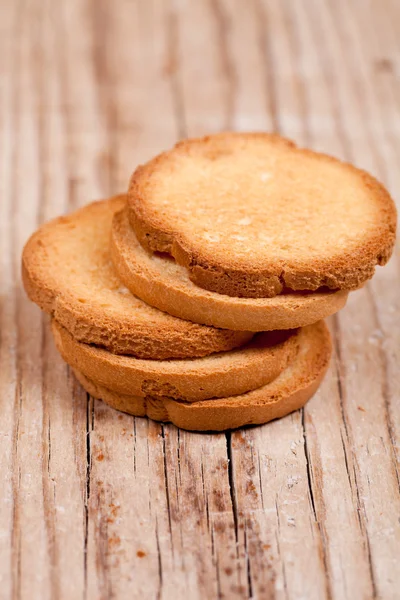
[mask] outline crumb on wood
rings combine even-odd
[[[120,537],[115,535],[111,537],[110,537],[108,541],[109,546],[113,546],[114,547],[120,545],[121,541]]]
[[[259,497],[258,496],[255,484],[254,483],[252,480],[248,480],[246,486],[246,493],[251,495],[255,498]]]

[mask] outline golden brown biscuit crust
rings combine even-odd
[[[196,285],[190,280],[186,269],[167,257],[147,253],[139,243],[129,223],[127,211],[123,210],[115,215],[112,229],[110,249],[113,262],[120,279],[129,290],[149,304],[173,315],[196,322],[236,330],[259,331],[282,330],[305,326],[316,322],[338,311],[346,304],[347,291],[286,294],[281,294],[271,298],[235,298],[206,290]]]
[[[159,361],[138,359],[133,357],[113,354],[105,350],[76,341],[66,329],[53,320],[52,329],[57,347],[65,361],[74,368],[79,370],[87,377],[118,393],[141,396],[165,396],[192,401],[221,397],[240,394],[264,385],[278,376],[294,358],[298,350],[298,341],[299,329],[292,332],[277,332],[263,333],[256,336],[246,345],[239,349],[195,359]]]
[[[299,340],[300,350],[297,356],[284,372],[269,384],[240,396],[190,403],[181,402],[169,398],[141,397],[118,394],[90,380],[77,370],[74,370],[77,378],[89,394],[104,401],[116,409],[141,417],[146,416],[156,421],[171,422],[184,429],[198,431],[222,431],[248,425],[262,424],[285,415],[302,407],[318,388],[327,369],[331,352],[331,343],[329,333],[325,325],[321,322],[303,329]]]
[[[286,290],[355,289],[372,277],[376,265],[384,265],[390,257],[394,246],[396,226],[396,209],[393,201],[384,187],[368,173],[326,155],[299,148],[292,142],[276,135],[257,133],[223,133],[180,142],[171,150],[161,154],[136,170],[131,179],[128,197],[130,222],[141,244],[149,250],[170,253],[188,272],[191,280],[204,289],[235,297],[261,298],[272,297]]]

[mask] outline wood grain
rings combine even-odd
[[[125,189],[132,169],[181,137],[228,129],[273,129],[303,144],[350,160],[381,178],[395,197],[400,185],[400,87],[399,7],[394,0],[380,2],[313,0],[207,0],[203,2],[168,0],[74,0],[56,3],[49,0],[0,1],[0,419],[0,598],[11,599],[185,598],[396,599],[400,588],[400,505],[399,482],[400,428],[400,277],[398,252],[364,289],[352,294],[346,308],[330,322],[336,353],[323,386],[303,411],[271,424],[220,435],[193,434],[118,413],[86,396],[54,349],[46,318],[26,299],[20,283],[19,260],[24,241],[41,222],[90,201]]]

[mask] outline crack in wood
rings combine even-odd
[[[166,500],[168,512],[169,533],[171,538],[171,545],[172,555],[174,555],[174,548],[172,532],[172,526],[171,519],[172,521],[171,508],[168,472],[166,450],[166,446],[165,425],[161,423],[162,450],[163,455],[164,475],[164,479]]]
[[[395,431],[392,418],[391,397],[389,387],[389,373],[387,356],[381,340],[378,340],[378,346],[382,372],[383,373],[382,382],[382,396],[384,401],[386,425],[389,435],[391,453],[393,470],[396,478],[399,491],[400,493],[399,457],[397,455],[397,450],[398,446],[395,434]],[[380,321],[379,315],[374,296],[368,284],[366,287],[366,291],[372,307],[376,327],[381,331],[384,330]]]
[[[232,433],[230,432],[225,433],[226,439],[226,446],[228,466],[228,474],[229,490],[232,510],[234,522],[234,527],[236,543],[238,542],[238,510],[235,490],[234,473],[232,458]]]
[[[285,563],[284,558],[281,552],[280,543],[280,520],[278,502],[278,498],[276,494],[275,501],[275,508],[277,520],[277,529],[275,532],[275,536],[277,552],[278,556],[279,556],[282,569],[282,575],[284,590],[285,598],[289,599]]]
[[[306,408],[301,409],[301,418],[304,444],[304,454],[306,465],[307,481],[309,501],[312,509],[312,513],[319,532],[317,543],[319,545],[320,553],[324,567],[325,591],[328,600],[332,599],[331,574],[328,562],[328,545],[329,537],[327,534],[325,520],[325,508],[323,505],[320,511],[317,501],[316,494],[314,493],[315,479],[313,464],[308,439],[309,434],[307,430],[305,418]],[[319,479],[321,479],[322,471],[320,464],[316,462],[316,468],[318,464]]]
[[[182,483],[181,479],[180,448],[180,431],[181,430],[177,429],[177,446],[176,450],[177,458],[177,476],[175,472],[175,476],[174,478],[175,482],[175,490],[176,496],[178,500],[178,507],[179,505],[179,498],[180,496],[179,491],[180,487],[179,487]]]
[[[94,523],[95,557],[95,563],[98,580],[99,593],[101,600],[105,600],[112,597],[111,593],[112,581],[110,577],[110,573],[108,557],[109,553],[109,543],[108,522],[106,514],[104,512],[104,502],[106,495],[106,490],[99,486],[92,497],[94,501],[92,505],[95,516]]]
[[[246,573],[247,577],[246,577],[248,593],[248,598],[253,598],[252,574],[251,571],[251,563],[249,553],[248,542],[248,538],[247,527],[245,524],[244,533],[244,545],[246,560]]]
[[[83,554],[84,566],[84,598],[87,598],[88,582],[88,551],[89,529],[89,509],[90,505],[91,483],[92,454],[91,443],[91,434],[94,429],[94,410],[93,401],[89,394],[86,394],[86,433],[85,438],[86,446],[85,450],[86,450],[85,489],[85,494],[84,509],[85,513],[84,534],[84,550]]]
[[[259,487],[260,491],[261,503],[263,510],[265,509],[264,502],[263,486],[262,482],[261,465],[260,455],[258,453],[257,462],[258,467]]]
[[[205,487],[205,482],[204,465],[202,460],[201,465],[201,472],[202,486],[203,496],[206,512],[206,516],[207,528],[209,532],[210,530],[210,522],[209,505],[206,494]]]
[[[303,433],[304,447],[304,452],[306,464],[306,468],[308,488],[308,492],[311,506],[315,521],[318,523],[318,520],[315,503],[313,487],[312,480],[313,482],[312,471],[312,466],[311,459],[308,447],[307,434],[305,424],[305,414],[304,409],[301,409],[301,420]]]
[[[348,439],[346,442],[343,436],[343,432],[344,431],[340,430],[340,436],[343,452],[344,461],[350,490],[351,490],[353,494],[353,484],[350,472],[349,465],[349,460],[347,454],[348,450],[347,449]],[[356,510],[358,522],[361,530],[362,530],[361,518],[360,517],[359,510]],[[359,508],[359,505],[356,507]]]
[[[133,423],[133,469],[134,475],[136,478],[137,471],[137,467],[136,462],[137,458],[136,457],[137,439],[136,422],[136,417],[132,417]]]
[[[42,488],[45,530],[47,542],[47,550],[49,558],[50,569],[50,581],[51,597],[58,598],[60,595],[58,574],[57,572],[59,564],[58,557],[58,549],[56,541],[56,480],[52,477],[51,464],[51,420],[48,403],[48,397],[47,380],[49,347],[47,339],[48,332],[42,314],[41,317],[41,348],[40,353],[43,358],[42,363],[41,375],[42,379],[42,447],[43,451],[42,460]]]
[[[157,599],[160,599],[162,594],[163,580],[162,554],[161,553],[159,537],[158,520],[156,515],[155,522],[155,530],[157,550],[158,573],[159,580],[158,585],[157,595]]]
[[[217,591],[218,597],[220,597],[221,593],[221,589],[219,573],[218,564],[218,558],[216,554],[215,548],[214,535],[214,529],[212,524],[210,530],[211,550],[212,562],[215,568],[216,577]]]
[[[364,506],[361,501],[359,489],[357,471],[359,467],[352,451],[351,460],[354,477],[354,484],[350,475],[349,464],[350,460],[346,449],[345,451],[345,464],[353,497],[356,493],[357,501],[357,507],[356,512],[360,527],[364,540],[364,544],[367,551],[368,563],[368,567],[374,598],[376,597],[377,591],[374,573],[374,567],[372,561],[372,557],[370,549],[370,543],[368,531],[364,519],[367,521],[367,516],[365,512]],[[348,427],[348,421],[344,406],[345,400],[345,390],[342,373],[344,366],[341,356],[340,337],[340,328],[339,319],[336,314],[333,319],[333,340],[335,349],[337,381],[343,427],[346,435],[346,448],[350,443],[350,439]],[[344,440],[341,431],[342,444]]]

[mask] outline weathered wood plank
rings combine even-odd
[[[13,200],[13,172],[15,115],[12,106],[14,98],[14,88],[12,78],[15,68],[16,55],[13,42],[15,32],[16,12],[13,6],[1,6],[0,19],[0,68],[2,76],[2,84],[0,90],[0,193],[1,197],[0,206],[0,365],[0,409],[1,413],[0,432],[0,479],[2,492],[0,506],[0,585],[6,597],[11,597],[12,589],[12,539],[13,503],[15,454],[14,434],[14,407],[18,391],[17,372],[17,352],[16,309],[14,279],[14,268],[15,264],[12,252],[13,238],[12,208]]]

